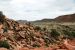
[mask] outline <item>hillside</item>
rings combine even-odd
[[[53,19],[45,19],[33,21],[29,21],[30,22],[34,24],[35,23],[48,22],[59,22],[57,23],[62,22],[75,22],[75,14],[70,14],[66,15],[62,15],[57,17]],[[28,21],[24,20],[19,20],[16,22],[22,23],[20,24],[24,24],[28,22]]]
[[[62,22],[75,22],[75,14],[71,14],[67,15],[63,15],[56,18],[55,17],[55,21]]]
[[[70,14],[66,15],[63,15],[59,16],[54,19],[43,19],[38,22],[53,22],[51,21],[60,22],[75,22],[75,14]]]
[[[53,19],[43,19],[41,20],[37,20],[33,22],[51,22],[55,20]]]
[[[15,50],[26,50],[27,47],[27,50],[32,50],[30,49],[34,50],[32,49],[39,50],[37,49],[41,50],[45,50],[43,49],[50,50],[51,48],[56,49],[67,49],[63,43],[63,39],[68,38],[66,39],[71,39],[75,38],[75,33],[74,29],[67,26],[56,24],[55,24],[48,25],[52,27],[47,27],[52,29],[48,29],[44,27],[42,28],[38,26],[34,26],[29,23],[28,24],[24,24],[24,25],[17,22],[17,21],[6,18],[6,17],[1,11],[0,16],[0,20],[1,18],[0,23],[0,48],[6,48],[12,50],[10,49]]]

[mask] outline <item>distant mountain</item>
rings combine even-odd
[[[56,18],[55,17],[55,21],[60,22],[75,22],[75,14],[71,14],[67,15],[63,15]]]
[[[16,21],[22,24],[24,24],[28,22],[27,20],[18,20]]]
[[[60,22],[75,22],[75,14],[71,14],[67,15],[63,15],[59,16],[54,19],[45,19],[34,21],[37,22],[53,22],[51,21]]]
[[[43,19],[41,20],[37,20],[33,22],[51,22],[55,20],[53,19]]]
[[[39,22],[53,22],[51,21],[60,22],[75,22],[75,14],[70,14],[68,15],[62,15],[57,17],[53,19],[45,19],[33,21],[29,21],[30,22],[32,23]],[[24,20],[18,20],[18,22],[23,24],[28,22],[28,21]]]

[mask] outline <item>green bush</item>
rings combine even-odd
[[[48,29],[44,27],[43,30],[44,31],[46,31]]]
[[[57,32],[56,29],[51,29],[51,36],[55,38],[61,35],[60,34],[60,33]]]
[[[41,27],[37,26],[33,29],[38,31],[41,30]]]
[[[0,41],[0,47],[3,47],[9,49],[10,47],[7,41],[6,40],[4,41]]]
[[[75,38],[75,31],[73,31],[72,33],[71,31],[71,35],[70,33],[71,37]]]
[[[75,38],[75,31],[71,31],[63,30],[64,34],[66,37],[67,38]]]
[[[50,41],[48,38],[46,38],[44,39],[46,44],[44,44],[48,47],[49,47]]]
[[[66,30],[63,30],[64,35],[66,35],[70,36],[70,32]]]
[[[40,47],[40,45],[36,43],[31,46],[35,47]]]

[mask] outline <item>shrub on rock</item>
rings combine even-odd
[[[3,47],[9,49],[10,47],[10,46],[6,40],[2,41],[0,41],[0,47]]]

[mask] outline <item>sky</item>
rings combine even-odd
[[[0,11],[4,11],[3,12],[8,18],[18,20],[26,20],[30,21],[39,20],[46,18],[47,18],[50,19],[48,18],[52,19],[57,17],[61,15],[70,14],[71,14],[75,13],[75,0],[0,0]]]

